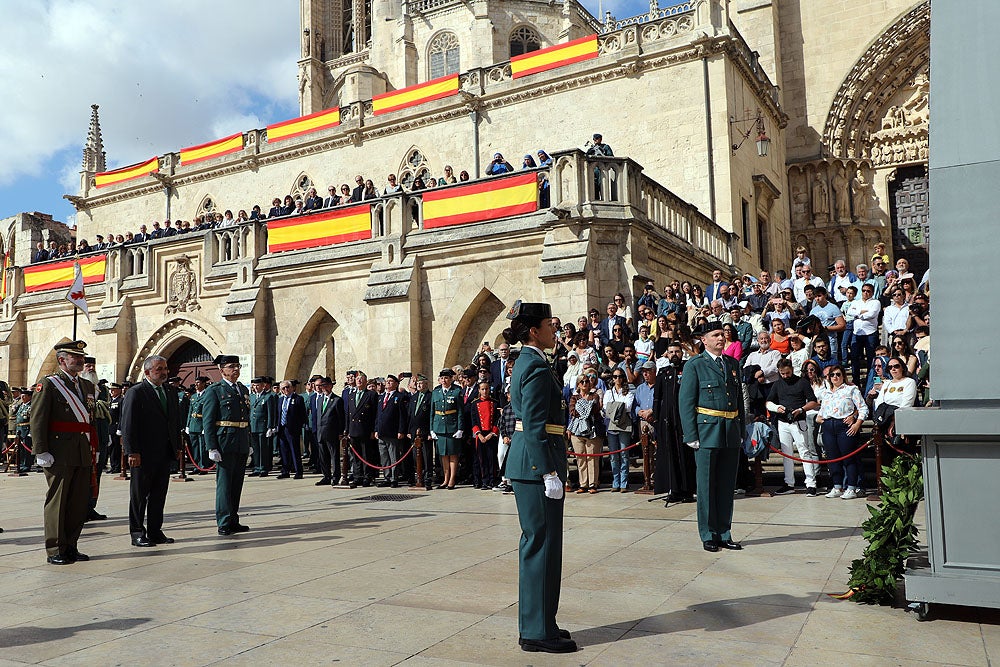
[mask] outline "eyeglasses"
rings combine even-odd
[[[905,342],[901,341],[897,341],[892,344],[895,346],[903,346]]]
[[[898,364],[889,364],[887,369],[902,369],[902,365]]]
[[[845,375],[841,372],[837,371],[833,372],[830,372],[829,375],[831,377],[842,377]]]
[[[624,375],[620,374],[616,374],[611,377],[614,379],[624,379],[625,377]]]
[[[232,363],[228,364],[225,364],[222,368],[239,369],[242,367],[240,363]]]

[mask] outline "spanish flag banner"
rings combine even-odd
[[[361,204],[339,209],[333,209],[310,215],[292,217],[268,221],[268,252],[278,252],[323,246],[371,238],[371,204]]]
[[[597,35],[596,34],[510,58],[512,75],[515,79],[570,64],[598,57],[598,50]]]
[[[398,90],[374,96],[373,101],[373,108],[375,116],[414,106],[453,95],[458,93],[459,87],[458,73]]]
[[[154,157],[144,162],[121,168],[113,171],[97,173],[95,176],[95,184],[97,188],[109,186],[120,182],[139,177],[155,172],[159,171],[159,157]]]
[[[77,260],[70,260],[32,265],[23,269],[25,292],[34,292],[69,287],[74,281],[75,271],[74,264],[79,263],[85,285],[96,284],[105,281],[106,261],[106,254],[95,255],[83,257]]]
[[[240,132],[225,138],[206,143],[201,145],[185,148],[180,151],[181,163],[185,165],[196,163],[201,161],[226,155],[242,150],[244,146],[242,132]]]
[[[267,126],[267,139],[269,143],[293,138],[317,131],[337,126],[340,122],[339,107],[336,107],[286,121]]]
[[[537,211],[537,171],[507,177],[491,179],[467,185],[422,192],[424,223],[424,228],[429,229],[490,220]]]

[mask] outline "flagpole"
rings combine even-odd
[[[74,304],[73,317],[73,324],[72,339],[70,340],[77,341],[77,327],[78,309]]]

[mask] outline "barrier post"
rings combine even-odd
[[[194,480],[186,476],[186,470],[185,453],[183,449],[178,452],[179,471],[179,475],[173,478],[173,481],[189,482]]]
[[[117,480],[128,480],[129,478],[128,474],[127,459],[125,454],[124,445],[121,449],[120,472],[118,476],[112,479]]]
[[[8,455],[5,459],[6,470],[9,471],[7,476],[27,476],[20,471],[20,451],[22,444],[19,435],[15,433],[14,435],[9,435],[8,440],[12,442],[7,451]],[[10,456],[10,449],[13,449],[13,457]],[[11,472],[11,465],[13,465],[13,469]]]
[[[340,486],[348,486],[349,462],[349,437],[345,434],[340,437],[341,455],[341,478],[338,484]]]
[[[867,496],[865,500],[875,502],[880,501],[883,490],[882,474],[883,456],[883,450],[885,439],[882,429],[876,426],[873,433],[873,438],[876,451],[875,471],[877,487],[875,493]]]
[[[424,477],[422,452],[423,440],[420,430],[418,430],[414,439],[415,473],[415,480],[413,486],[410,488],[421,488],[424,486],[423,479]]]
[[[640,439],[642,451],[643,480],[643,485],[635,493],[649,496],[653,494],[652,480],[653,460],[653,452],[651,451],[649,433],[643,429],[643,424],[640,424]]]

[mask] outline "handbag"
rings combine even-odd
[[[875,410],[872,416],[872,419],[876,427],[884,431],[893,423],[896,406],[886,403],[881,403]]]

